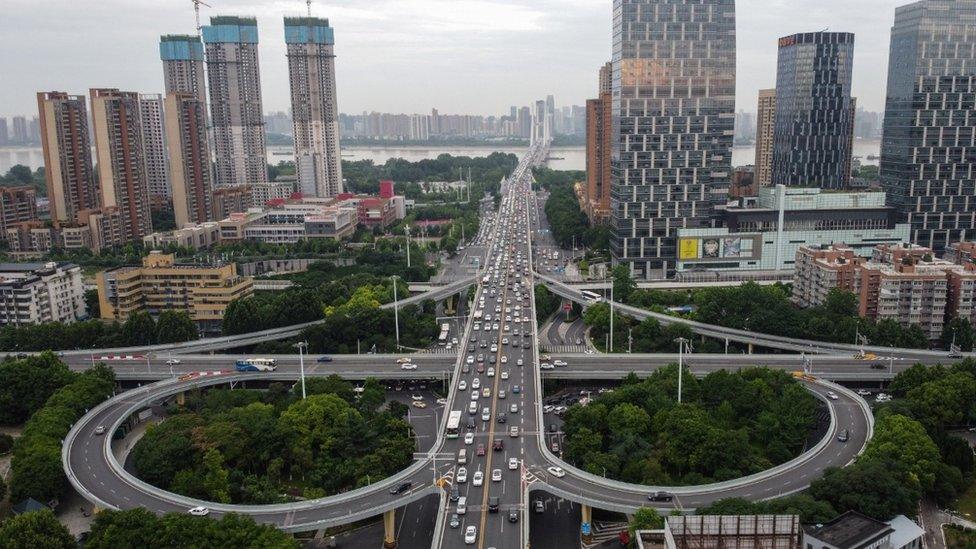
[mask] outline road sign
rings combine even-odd
[[[591,534],[591,524],[588,522],[582,522],[581,525],[581,534],[585,536],[587,536]]]

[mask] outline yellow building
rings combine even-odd
[[[154,251],[144,258],[142,267],[124,267],[101,272],[97,276],[97,286],[101,318],[124,321],[135,312],[146,311],[155,316],[166,310],[186,311],[204,332],[219,331],[224,312],[231,301],[253,294],[253,278],[239,276],[234,263],[213,265],[176,264],[174,255]]]

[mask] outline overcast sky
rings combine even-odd
[[[443,113],[506,114],[509,105],[524,105],[551,92],[559,105],[579,104],[596,93],[598,68],[610,55],[612,0],[334,0],[313,2],[313,15],[329,18],[336,36],[339,111],[427,112],[434,106]],[[115,87],[147,93],[161,93],[163,84],[157,44],[160,33],[192,33],[194,25],[191,0],[4,0],[0,24],[0,116],[36,113],[35,91],[58,90],[81,94],[91,87]],[[756,111],[756,89],[775,85],[776,40],[780,35],[825,29],[856,33],[853,94],[864,109],[882,111],[890,30],[895,8],[908,0],[737,0],[737,109]],[[259,27],[261,68],[265,111],[287,110],[289,101],[282,16],[304,14],[303,0],[208,0],[213,8],[202,7],[204,24],[212,14],[256,15]]]

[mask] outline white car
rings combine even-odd
[[[508,462],[508,466],[509,470],[514,470],[518,469],[519,463],[518,464],[518,459],[514,457],[510,457]]]
[[[559,360],[558,359],[553,361],[553,364],[558,367],[564,367],[569,365],[564,361],[560,360]]]
[[[492,482],[500,482],[502,479],[502,473],[501,469],[494,469],[492,472],[492,477],[491,475]]]
[[[546,469],[549,473],[558,478],[561,478],[565,476],[565,472],[561,467],[551,466]]]
[[[825,394],[832,400],[838,400],[838,395],[832,391],[829,391]]]
[[[473,432],[469,432],[465,434],[464,439],[464,444],[467,445],[472,445],[474,441],[474,434]]]
[[[487,371],[487,377],[494,377],[495,375],[495,369],[490,367],[489,367]]]
[[[474,356],[472,355],[468,355],[466,359],[466,363],[469,364],[469,365],[474,363]]]
[[[508,380],[509,378],[509,373],[506,371],[502,371],[501,374],[501,379],[504,380]],[[503,363],[504,361],[504,356],[503,358]]]
[[[192,508],[187,511],[189,515],[196,516],[207,516],[210,512],[209,508],[202,506],[198,506]]]
[[[516,365],[520,367],[524,365],[524,363],[523,359],[519,358],[516,362]]]
[[[418,368],[419,367],[415,364],[409,363],[405,363],[401,364],[401,369],[404,370],[417,370]]]
[[[554,367],[551,363],[545,362],[544,362],[540,364],[540,369],[545,370],[549,370],[554,369]]]
[[[502,356],[500,361],[502,364],[506,364],[508,361],[508,357],[506,356]]]
[[[465,529],[464,538],[465,544],[472,545],[476,543],[477,537],[477,531],[476,526],[470,525]]]
[[[476,471],[473,476],[472,482],[474,486],[483,486],[484,474],[482,471]]]
[[[167,366],[168,365],[178,365],[182,362],[178,359],[170,359],[166,361]]]
[[[460,484],[467,483],[467,471],[465,467],[460,467],[457,472],[456,481]]]
[[[458,390],[463,391],[467,389],[467,384],[466,380],[461,380],[458,385]]]
[[[474,391],[475,390],[479,389],[481,385],[480,383],[480,379],[479,378],[475,378],[472,380],[471,387]]]
[[[480,393],[476,390],[471,392],[471,401],[473,402],[478,400],[480,396]]]
[[[411,399],[414,401],[420,401],[424,399],[424,396],[420,394],[412,394]]]

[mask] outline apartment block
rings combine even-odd
[[[250,297],[253,293],[253,282],[251,278],[238,276],[235,263],[217,263],[208,265],[176,263],[175,255],[154,251],[142,260],[142,266],[117,268],[99,273],[96,278],[101,318],[123,321],[136,312],[145,311],[156,317],[165,310],[186,311],[204,333],[219,332],[225,310],[233,300]]]
[[[70,323],[87,317],[87,313],[80,267],[73,263],[0,263],[0,325],[20,326],[50,322]]]
[[[0,231],[6,231],[8,227],[23,223],[37,220],[36,190],[30,186],[16,186],[14,187],[0,187]]]
[[[191,93],[175,92],[167,95],[165,102],[166,106],[165,125],[167,136],[172,187],[172,197],[176,227],[182,227],[188,224],[196,224],[211,220],[213,212],[212,207],[213,183],[207,129],[206,105]]]
[[[773,142],[775,129],[776,89],[760,89],[758,97],[758,111],[755,144],[755,176],[758,186],[768,186],[772,183]]]
[[[218,222],[207,222],[203,223],[187,225],[175,230],[163,232],[156,232],[143,237],[143,244],[145,248],[157,249],[169,246],[176,246],[198,250],[208,248],[219,243],[220,231]]]
[[[54,91],[49,92],[39,92],[37,96],[45,171],[47,195],[50,202],[51,217],[55,222],[76,221],[78,212],[82,210],[99,208],[100,198],[95,182],[91,148],[88,111],[86,97]]]
[[[156,94],[139,94],[139,104],[141,115],[144,159],[147,187],[152,207],[158,208],[168,207],[171,195],[171,189],[166,140],[164,129],[164,105],[163,96]]]
[[[117,208],[122,221],[122,241],[127,242],[140,239],[152,231],[148,183],[146,171],[140,99],[138,93],[121,91],[117,89],[90,89],[92,117],[96,148],[99,182],[101,189],[101,204],[103,209]]]
[[[206,105],[206,78],[204,70],[204,49],[199,35],[165,35],[160,37],[160,56],[163,66],[165,91],[167,95],[176,92],[190,93]]]
[[[254,204],[252,186],[242,185],[240,186],[217,188],[212,195],[212,208],[213,212],[212,219],[217,220],[222,220],[234,213],[244,212],[250,209]]]
[[[803,246],[796,253],[792,295],[793,302],[802,307],[816,306],[825,303],[829,291],[834,288],[855,292],[858,286],[858,267],[867,260],[858,256],[852,248],[842,244],[813,247]]]

